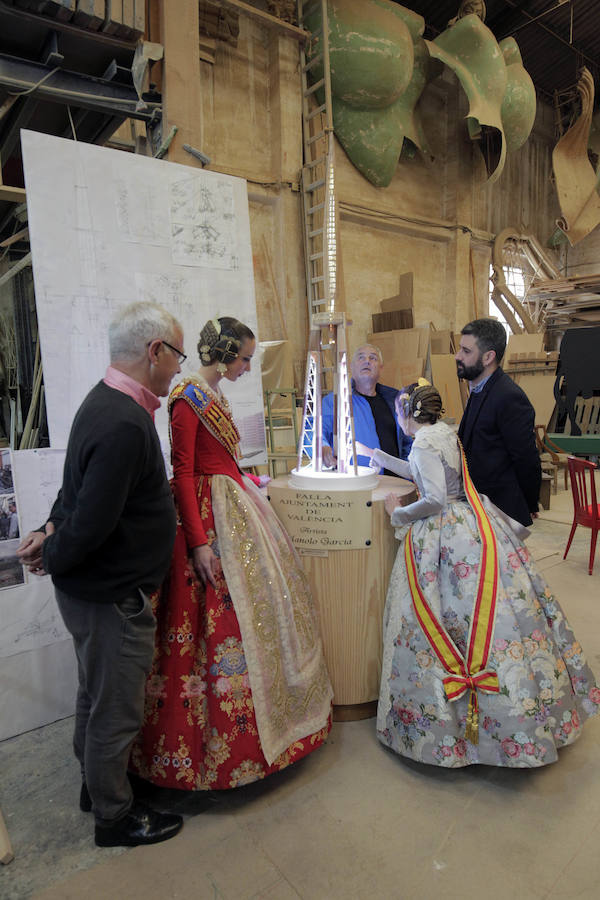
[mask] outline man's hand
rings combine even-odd
[[[322,461],[325,466],[329,468],[335,467],[337,463],[337,460],[333,453],[332,448],[327,445],[322,445]]]
[[[198,577],[204,585],[208,581],[216,590],[216,575],[221,571],[221,563],[208,544],[204,544],[193,548],[192,552],[192,556],[194,568]]]
[[[54,527],[51,522],[47,522],[45,528],[45,532],[30,532],[21,542],[17,550],[17,556],[23,564],[27,566],[28,570],[34,574],[40,576],[47,574],[43,567],[42,558],[42,546],[46,538],[54,533]]]

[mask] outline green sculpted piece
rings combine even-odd
[[[507,151],[511,152],[520,148],[526,141],[533,127],[536,111],[536,98],[534,85],[529,75],[523,66],[522,60],[518,46],[514,38],[506,38],[498,44],[504,56],[507,72],[507,85],[501,108],[501,116],[506,142]]]
[[[405,137],[425,151],[425,139],[419,122],[414,113],[414,107],[426,82],[429,56],[423,40],[424,19],[409,10],[384,0],[331,0],[328,4],[330,59],[335,133],[355,167],[376,186],[387,186],[393,178]],[[320,20],[316,14],[307,22],[309,29],[314,30],[320,27]],[[315,55],[321,51],[318,38],[311,49]],[[314,80],[322,78],[322,69],[315,67]]]
[[[334,127],[336,135],[354,165],[374,185],[384,187],[391,182],[405,141],[427,153],[427,142],[415,107],[426,83],[435,71],[434,59],[450,67],[459,78],[470,104],[468,119],[469,132],[475,140],[486,134],[487,163],[490,180],[495,180],[502,171],[506,152],[522,145],[530,133],[535,113],[535,90],[523,66],[516,42],[509,38],[499,46],[492,33],[475,14],[459,18],[433,42],[423,40],[424,22],[422,17],[389,0],[328,0],[330,58]],[[306,23],[309,29],[314,32],[320,28],[320,15],[316,10]],[[309,57],[320,52],[320,40],[316,38],[307,52]],[[312,73],[315,81],[323,76],[316,66]]]

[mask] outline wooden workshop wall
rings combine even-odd
[[[572,248],[567,242],[561,247],[561,260],[564,272],[566,276],[585,275],[591,275],[600,271],[600,226],[596,228]]]
[[[217,41],[214,63],[200,61],[200,103],[198,111],[202,151],[211,158],[210,168],[247,179],[252,237],[256,298],[261,340],[291,339],[294,344],[294,359],[300,381],[305,352],[306,310],[300,195],[298,181],[302,161],[301,104],[298,42],[280,35],[241,14],[237,48]]]
[[[544,247],[556,227],[555,223],[560,214],[556,191],[553,186],[552,165],[552,150],[555,143],[553,116],[553,111],[549,106],[538,103],[533,131],[526,143],[517,151],[508,153],[503,173],[495,184],[482,189],[474,184],[471,191],[472,220],[475,227],[496,234],[509,225],[514,225],[535,235]]]
[[[371,328],[371,314],[379,311],[379,300],[397,293],[400,273],[413,271],[415,323],[433,322],[436,327],[458,329],[472,317],[488,313],[490,246],[495,234],[506,226],[522,224],[544,243],[558,213],[550,180],[552,139],[550,113],[542,109],[527,145],[509,157],[503,174],[494,186],[482,187],[483,161],[465,134],[466,101],[455,77],[449,72],[427,88],[420,104],[432,156],[402,157],[389,188],[375,188],[352,166],[339,144],[337,155],[337,180],[340,215],[340,240],[347,312],[354,323],[349,336],[351,349],[364,341]],[[298,384],[305,359],[307,321],[299,176],[302,159],[301,94],[298,41],[240,11],[237,47],[216,41],[214,62],[196,61],[198,85],[194,125],[185,139],[211,157],[210,168],[247,178],[260,336],[264,340],[290,339]],[[194,164],[175,141],[175,152],[169,152],[169,158]],[[173,94],[166,85],[167,111],[172,120]],[[166,73],[173,56],[165,42]],[[169,27],[180,27],[171,18]]]

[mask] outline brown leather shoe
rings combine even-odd
[[[139,802],[135,802],[128,813],[111,826],[103,827],[96,824],[95,831],[95,842],[97,846],[105,847],[118,846],[135,846],[160,842],[169,839],[177,834],[183,825],[183,818],[178,815],[159,812],[150,808]]]

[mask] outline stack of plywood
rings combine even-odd
[[[401,329],[412,329],[414,324],[413,297],[413,272],[408,272],[400,275],[399,293],[392,297],[380,301],[381,312],[372,315],[372,327],[374,333],[384,332]]]
[[[428,328],[413,328],[372,333],[368,338],[368,342],[381,350],[384,362],[384,379],[387,384],[398,387],[412,383],[423,375],[428,354],[429,340]]]
[[[369,343],[381,349],[384,361],[384,369],[383,380],[389,385],[400,387],[416,382],[420,377],[425,377],[434,384],[441,394],[446,416],[449,420],[460,421],[464,406],[456,370],[453,348],[453,337],[450,331],[436,331],[430,323],[414,328],[371,333],[368,338]]]
[[[369,342],[381,350],[384,361],[384,380],[388,384],[399,388],[415,382],[421,377],[425,377],[435,385],[440,392],[447,419],[460,422],[464,406],[454,358],[454,336],[450,330],[437,331],[431,322],[414,328],[413,291],[413,272],[400,275],[399,292],[396,296],[380,301],[381,312],[373,315],[373,332],[368,338]]]
[[[413,272],[400,274],[398,295],[380,301],[381,312],[372,315],[373,333],[368,336],[369,343],[379,348],[383,355],[385,370],[384,379],[387,384],[398,387],[412,383],[424,374],[428,353],[428,340],[426,341],[422,329],[414,328],[413,299]]]
[[[510,336],[508,343],[503,366],[506,372],[525,392],[534,408],[536,416],[536,424],[548,425],[555,406],[554,392],[554,384],[558,352],[545,353],[543,349],[543,333],[532,334],[518,334]]]

